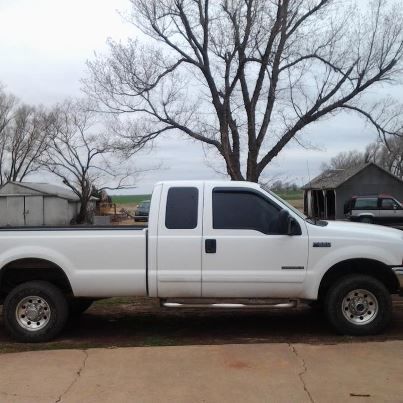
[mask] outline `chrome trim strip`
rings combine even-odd
[[[161,306],[168,308],[218,308],[241,309],[250,308],[254,309],[261,308],[279,308],[277,309],[286,308],[294,308],[298,305],[296,301],[290,301],[288,302],[272,304],[253,304],[231,303],[213,303],[209,304],[195,303],[187,303],[165,302],[161,302]]]

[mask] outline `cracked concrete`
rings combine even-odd
[[[58,398],[55,402],[56,403],[62,402],[63,397],[68,394],[68,393],[70,390],[79,379],[82,373],[82,372],[85,368],[87,359],[88,359],[88,354],[87,350],[82,350],[83,354],[84,352],[84,357],[81,366],[78,370],[75,377],[71,383],[67,388]]]
[[[17,353],[0,355],[0,402],[59,402],[154,402],[245,402],[338,402],[403,401],[403,390],[400,371],[403,365],[403,341],[392,342],[341,344],[337,345],[271,344],[163,347],[74,350]]]
[[[307,371],[307,369],[305,361],[302,357],[300,357],[294,345],[290,344],[289,345],[289,346],[291,350],[296,357],[300,360],[302,368],[302,371],[298,373],[299,378],[303,386],[303,388],[307,395],[310,401],[310,402],[314,403],[314,401],[310,392],[307,387],[306,383],[304,379],[304,375]]]
[[[388,341],[386,342],[375,342],[347,344],[319,345],[295,344],[295,348],[303,359],[308,370],[302,375],[314,402],[326,401],[339,402],[403,402],[403,385],[401,373],[403,366],[403,341]]]
[[[78,350],[30,352],[5,354],[0,355],[0,402],[14,403],[31,402],[44,402],[54,403],[63,391],[67,390],[68,386],[73,382],[80,367],[82,362],[83,352]]]

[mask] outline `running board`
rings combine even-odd
[[[289,308],[293,308],[297,307],[297,301],[292,301],[277,303],[262,303],[258,304],[238,303],[184,303],[164,301],[161,301],[161,306],[168,308],[211,308],[234,309],[260,309],[258,308],[266,309],[271,308],[278,309]]]

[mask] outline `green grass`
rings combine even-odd
[[[131,297],[115,297],[113,298],[108,298],[99,300],[94,303],[98,306],[104,307],[117,306],[124,304],[129,304],[133,302],[133,298]]]
[[[298,190],[296,191],[277,192],[274,192],[280,197],[287,201],[294,200],[303,199],[303,192],[302,190]]]
[[[125,204],[129,205],[136,204],[140,203],[142,201],[151,199],[151,195],[146,194],[148,195],[113,195],[112,198],[112,202],[120,205]]]

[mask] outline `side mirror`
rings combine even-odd
[[[282,209],[279,213],[277,220],[277,229],[279,234],[287,234],[289,233],[290,219],[291,218],[288,211],[284,209]]]
[[[279,213],[277,224],[277,226],[279,234],[290,235],[290,236],[295,235],[301,235],[301,229],[297,221],[289,214],[288,210],[283,209]]]
[[[291,236],[296,235],[301,235],[302,233],[300,225],[298,223],[293,217],[289,216],[288,227],[287,235]]]

